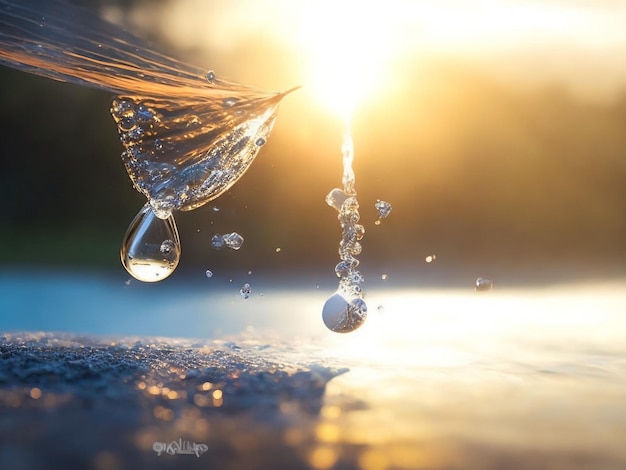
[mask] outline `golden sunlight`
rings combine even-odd
[[[304,66],[304,86],[315,98],[343,117],[350,114],[352,110],[380,87],[388,64],[396,50],[393,46],[389,18],[378,9],[355,0],[342,0],[344,1],[308,3],[303,4],[299,12],[298,41],[307,60]]]
[[[612,91],[616,85],[606,77],[624,77],[626,68],[614,59],[616,51],[626,46],[626,35],[619,20],[626,11],[626,5],[607,8],[600,5],[565,5],[561,2],[525,2],[521,0],[483,0],[475,2],[408,0],[389,0],[383,4],[344,0],[291,1],[287,0],[212,0],[176,0],[159,9],[141,4],[129,16],[133,24],[146,31],[160,30],[168,43],[191,52],[190,61],[218,71],[229,79],[271,89],[279,89],[299,85],[309,101],[331,109],[344,116],[353,108],[380,97],[382,91],[393,86],[402,70],[433,58],[461,60],[511,84],[564,81],[578,90],[590,88],[598,95],[598,74],[589,75],[587,65],[592,62]],[[576,48],[576,61],[570,55],[572,45]]]

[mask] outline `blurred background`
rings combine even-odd
[[[387,273],[397,281],[432,278],[436,283],[455,273],[489,276],[508,282],[602,278],[623,275],[626,268],[626,60],[626,32],[619,20],[626,14],[626,5],[617,1],[521,1],[439,2],[390,0],[383,6],[350,1],[215,0],[210,2],[198,0],[116,2],[84,0],[85,4],[175,57],[241,83],[278,91],[302,84],[302,89],[285,98],[271,137],[248,172],[227,194],[195,211],[176,215],[184,253],[174,277],[216,268],[304,277],[315,271],[333,281],[340,231],[335,212],[324,203],[325,194],[341,184],[343,116],[351,109],[355,155],[356,184],[366,233],[360,267],[373,280]],[[3,214],[0,242],[4,248],[0,262],[3,266],[108,269],[125,274],[119,260],[119,245],[129,223],[145,201],[133,189],[119,157],[122,149],[110,111],[111,94],[0,68],[0,204]],[[236,231],[246,239],[240,252],[211,250],[211,235]],[[392,214],[380,225],[375,225],[377,198],[392,203]],[[427,264],[425,258],[434,253],[436,260]]]

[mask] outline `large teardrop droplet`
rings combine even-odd
[[[180,259],[181,249],[179,236],[175,221],[172,215],[165,219],[161,219],[156,216],[148,203],[138,213],[128,228],[121,247],[121,261],[128,273],[138,280],[145,282],[156,282],[167,278],[176,268]]]

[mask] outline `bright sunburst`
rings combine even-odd
[[[381,86],[386,68],[386,64],[394,53],[392,45],[391,31],[385,17],[378,8],[373,8],[366,3],[349,0],[333,2],[306,3],[299,12],[300,20],[298,39],[307,60],[305,67],[306,86],[317,99],[343,116],[349,114],[355,106],[366,100],[368,95],[375,93],[376,88]]]

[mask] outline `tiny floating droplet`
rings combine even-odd
[[[222,103],[225,108],[229,108],[234,106],[238,101],[236,98],[230,97],[229,98],[225,98]]]
[[[211,241],[211,245],[213,249],[218,250],[222,249],[225,245],[224,239],[222,235],[218,234],[216,234],[212,237]]]
[[[475,284],[475,291],[486,291],[490,290],[493,286],[493,282],[491,280],[480,277],[476,279]]]
[[[264,145],[265,145],[266,141],[264,138],[261,137],[257,139],[255,143],[256,145],[256,146],[260,147]]]
[[[212,84],[215,82],[216,76],[214,71],[212,70],[211,70],[207,72],[206,77],[207,81],[211,84]]]
[[[236,232],[231,233],[223,235],[224,243],[230,248],[234,250],[239,250],[243,244],[244,238]]]
[[[138,280],[145,282],[155,282],[167,278],[177,267],[180,257],[181,249],[178,231],[172,214],[166,219],[157,218],[150,205],[146,203],[132,221],[125,235],[120,252],[122,263],[128,273]]]
[[[219,212],[220,210],[220,208],[216,206],[213,206],[212,208],[213,212]]]
[[[381,220],[382,219],[386,218],[390,213],[392,209],[392,205],[387,202],[382,200],[377,200],[375,204],[375,208],[376,208],[378,212],[379,218],[374,224],[379,225]]]
[[[276,253],[280,253],[281,252],[281,248],[279,247],[278,246],[275,250]]]
[[[247,300],[250,296],[252,291],[251,286],[249,283],[247,283],[243,285],[240,290],[240,294],[243,298]]]
[[[386,280],[388,277],[388,275],[386,274],[382,274],[381,277],[382,280]]]
[[[324,305],[322,313],[322,318],[326,326],[332,331],[340,333],[347,333],[355,330],[361,326],[367,317],[367,307],[365,302],[360,298],[356,298],[349,302],[339,293],[335,293],[327,299]]]
[[[431,263],[432,262],[436,259],[436,255],[433,254],[426,257],[425,260],[427,263]]]
[[[213,272],[210,270],[206,270],[205,274],[207,278],[209,278],[213,277]]]

